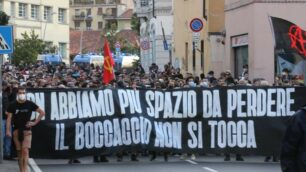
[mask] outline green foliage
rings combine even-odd
[[[139,55],[140,54],[139,47],[136,46],[129,42],[123,35],[117,34],[118,32],[117,28],[118,30],[117,23],[115,22],[111,22],[107,24],[106,31],[106,37],[109,42],[110,48],[112,52],[115,52],[115,46],[116,42],[119,42],[121,46],[121,52],[132,53],[130,54],[135,54]]]
[[[38,38],[38,34],[37,36],[33,30],[28,34],[27,32],[26,32],[22,34],[23,39],[17,40],[15,40],[14,45],[14,51],[12,61],[14,64],[31,63],[35,62],[37,59],[38,54],[42,54],[45,50],[46,49],[46,45],[44,41]]]
[[[136,31],[139,35],[140,32],[140,19],[138,18],[136,13],[134,13],[131,20],[131,26],[132,30]]]
[[[109,42],[110,47],[111,51],[114,51],[115,49],[115,45],[117,38],[116,40],[117,27],[117,23],[115,22],[110,23],[112,22],[108,23],[106,35],[106,37]]]
[[[0,25],[7,25],[9,21],[10,17],[5,13],[6,12],[0,11]]]

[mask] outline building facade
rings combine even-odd
[[[141,62],[145,70],[148,70],[150,65],[155,62],[162,70],[164,65],[172,61],[172,53],[171,48],[172,44],[173,24],[172,3],[174,2],[171,0],[135,0],[135,7],[138,18],[139,17],[141,22],[140,31]]]
[[[33,30],[42,40],[50,44],[58,47],[58,51],[62,54],[64,63],[70,64],[69,63],[69,0],[30,0],[32,1],[25,0],[4,0],[0,2],[2,10],[10,16],[9,24],[14,26],[14,39],[22,39],[22,33],[26,32],[29,33]]]
[[[241,0],[226,0],[225,9],[226,41],[226,56],[223,64],[219,64],[227,69],[231,69],[237,78],[242,72],[242,66],[247,63],[249,67],[249,76],[251,79],[260,78],[264,78],[270,82],[268,83],[273,83],[276,70],[275,69],[275,58],[274,49],[275,42],[273,30],[271,26],[270,16],[280,18],[289,21],[298,25],[305,30],[306,29],[305,14],[306,4],[305,0],[296,0],[292,1],[284,0],[247,0],[249,1]]]
[[[70,0],[70,28],[80,30],[95,30],[95,31],[99,30],[103,31],[106,28],[110,28],[112,23],[117,23],[117,18],[128,11],[134,8],[133,0]],[[121,21],[120,26],[118,23],[118,30],[124,29],[131,26],[126,26],[126,23],[130,23],[131,18],[127,18],[125,14],[124,16],[125,18],[121,17],[120,20]]]
[[[174,62],[175,66],[180,67],[183,73],[190,73],[198,76],[201,73],[206,73],[211,70],[214,70],[218,74],[222,69],[219,68],[220,62],[224,57],[224,52],[225,48],[224,43],[224,0],[216,0],[212,1],[206,0],[187,0],[183,1],[173,1],[174,28],[173,37],[173,45],[172,49],[174,57]],[[193,32],[190,26],[190,22],[196,18],[202,20],[204,26],[200,32],[196,33]]]

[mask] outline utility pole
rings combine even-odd
[[[0,163],[4,162],[3,161],[3,140],[4,136],[2,136],[2,133],[5,133],[5,128],[4,131],[2,131],[3,125],[2,126],[3,120],[3,115],[5,114],[2,114],[3,109],[2,104],[3,95],[2,94],[2,71],[3,57],[4,59],[3,54],[0,54],[0,91],[1,89],[0,94],[0,131],[1,135],[0,142]]]

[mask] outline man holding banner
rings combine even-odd
[[[18,160],[20,172],[28,172],[28,167],[29,150],[31,146],[32,135],[31,128],[32,127],[38,124],[41,119],[46,113],[41,109],[34,103],[31,101],[26,100],[26,89],[22,87],[18,88],[17,100],[8,106],[7,113],[6,134],[8,137],[12,137],[11,129],[11,122],[12,120],[14,129],[13,134],[13,140],[15,144],[18,155]],[[39,115],[33,123],[31,120],[32,112],[37,111]]]

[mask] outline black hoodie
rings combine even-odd
[[[281,167],[283,172],[306,172],[306,106],[304,106],[304,107],[297,111],[290,119],[289,125],[288,126],[282,143],[281,154]]]

